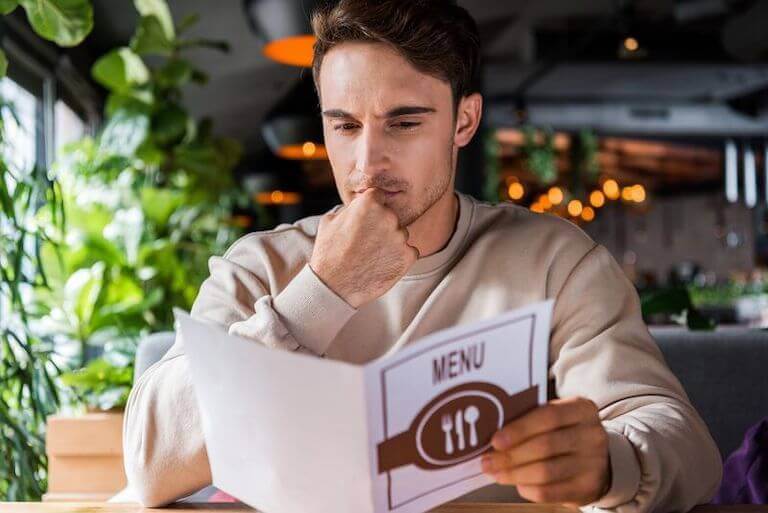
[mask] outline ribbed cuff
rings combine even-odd
[[[631,442],[621,433],[607,429],[611,473],[612,471],[612,481],[608,492],[598,500],[588,505],[600,508],[609,509],[628,502],[634,498],[639,487],[641,476],[640,465]]]
[[[273,307],[280,316],[285,326],[298,343],[319,355],[323,355],[340,330],[357,311],[320,280],[307,263],[287,286],[274,298]]]

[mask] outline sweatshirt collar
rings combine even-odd
[[[403,279],[415,279],[427,274],[431,273],[448,264],[457,254],[464,243],[469,230],[473,207],[473,203],[469,197],[457,191],[454,191],[458,200],[458,217],[455,228],[450,239],[444,248],[435,253],[417,260],[408,271]]]

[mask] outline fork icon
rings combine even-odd
[[[451,433],[453,426],[453,422],[450,414],[444,414],[442,417],[441,428],[445,435],[445,453],[449,455],[453,453],[454,451]]]

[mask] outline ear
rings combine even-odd
[[[473,93],[464,97],[460,100],[458,108],[454,138],[454,144],[460,148],[466,146],[471,140],[478,128],[481,120],[483,99],[481,93]]]

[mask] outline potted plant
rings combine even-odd
[[[45,335],[59,337],[74,357],[75,369],[61,377],[60,383],[71,410],[49,417],[47,444],[50,474],[48,499],[104,499],[124,487],[121,447],[122,411],[132,383],[133,358],[139,339],[152,332],[173,329],[172,305],[189,309],[206,274],[208,257],[221,252],[241,234],[241,228],[229,221],[232,207],[247,200],[233,182],[232,171],[240,157],[240,146],[234,141],[214,136],[209,120],[194,120],[183,106],[181,88],[191,82],[204,83],[207,77],[182,56],[187,49],[203,47],[226,50],[225,43],[181,37],[198,18],[190,16],[176,27],[163,0],[134,2],[141,19],[129,46],[115,49],[96,61],[91,73],[109,92],[105,108],[105,124],[99,138],[85,138],[70,145],[52,170],[59,183],[66,219],[66,238],[53,238],[41,246],[41,256],[51,287],[38,293],[38,305],[44,315],[39,325]],[[153,68],[144,63],[145,55],[155,55]]]
[[[59,395],[55,380],[59,372],[59,365],[54,357],[53,338],[35,332],[32,326],[37,313],[30,305],[30,298],[34,289],[46,289],[48,285],[40,253],[41,246],[62,231],[61,199],[57,185],[41,166],[21,170],[8,158],[10,144],[5,137],[6,123],[20,124],[11,104],[0,99],[1,120],[0,125],[0,196],[0,357],[3,363],[0,367],[0,498],[11,501],[39,500],[46,487],[47,478],[44,439],[45,417],[59,407]],[[33,30],[42,37],[63,46],[76,46],[92,30],[93,16],[90,0],[1,0],[0,15],[8,15],[21,5]],[[5,55],[0,49],[0,77],[5,76],[8,63]],[[46,217],[45,227],[39,222],[41,217]]]

